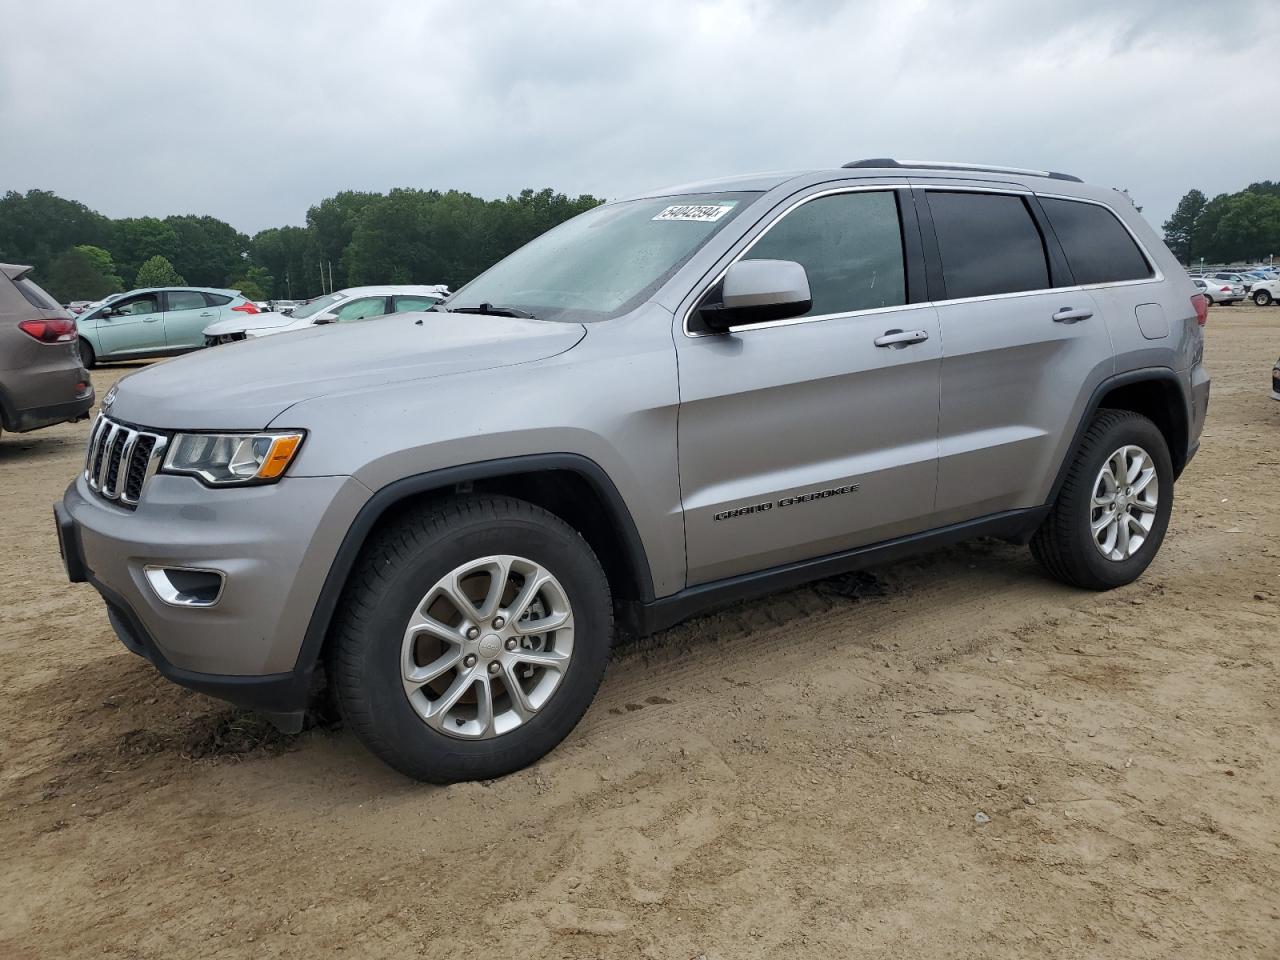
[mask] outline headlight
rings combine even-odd
[[[170,445],[163,466],[164,472],[192,475],[211,485],[242,485],[274,482],[281,477],[299,448],[304,437],[302,432],[264,432],[249,434],[177,434]]]

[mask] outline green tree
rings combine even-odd
[[[258,301],[270,299],[274,284],[274,279],[264,266],[250,266],[241,277],[231,282],[230,287],[239,291],[242,295],[251,300]]]
[[[111,242],[107,246],[120,269],[121,275],[127,277],[136,275],[146,261],[155,256],[163,257],[171,265],[178,246],[177,233],[170,224],[153,217],[116,219],[113,224]]]
[[[50,293],[63,303],[75,300],[99,300],[111,293],[123,290],[122,280],[114,273],[114,266],[108,253],[97,246],[81,245],[65,251],[54,260],[44,281]]]
[[[253,237],[250,255],[252,262],[265,268],[274,278],[274,285],[270,295],[273,299],[291,299],[319,295],[318,260],[309,253],[313,242],[307,228],[292,226],[264,229]]]
[[[309,252],[311,262],[307,271],[318,279],[321,268],[326,271],[326,289],[328,265],[332,264],[336,286],[341,287],[348,283],[341,269],[341,262],[361,215],[371,206],[384,200],[383,194],[355,191],[343,191],[308,209],[306,219],[311,242]]]
[[[1164,240],[1170,249],[1181,262],[1188,263],[1197,255],[1193,242],[1198,220],[1204,211],[1207,200],[1201,191],[1193,188],[1182,197],[1170,218],[1163,225]]]
[[[1216,259],[1227,261],[1254,260],[1280,251],[1280,196],[1272,195],[1245,190],[1228,198],[1211,238]]]
[[[9,190],[0,199],[0,262],[33,265],[37,276],[46,276],[55,258],[77,244],[107,246],[111,233],[111,221],[80,203],[62,198],[48,191],[31,190],[24,194]]]
[[[187,278],[188,282],[196,285],[218,287],[225,286],[230,278],[243,274],[250,251],[250,239],[225,222],[210,216],[181,215],[165,217],[163,223],[173,231],[174,241],[171,251],[156,250],[168,256],[176,270]]]
[[[186,280],[177,272],[170,261],[162,255],[155,255],[144,262],[138,271],[135,282],[135,288],[181,286],[186,284]]]

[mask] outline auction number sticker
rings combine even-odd
[[[653,221],[680,221],[703,222],[716,222],[731,210],[734,204],[679,204],[669,206],[653,217]]]

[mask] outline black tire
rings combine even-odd
[[[1031,552],[1051,576],[1072,586],[1095,590],[1107,590],[1133,582],[1143,573],[1157,553],[1165,535],[1173,504],[1173,469],[1165,437],[1151,420],[1135,412],[1103,409],[1096,414],[1076,452],[1064,482],[1050,512],[1031,540]],[[1107,459],[1121,447],[1129,444],[1140,446],[1153,458],[1159,490],[1153,525],[1141,547],[1127,560],[1112,560],[1104,557],[1093,541],[1090,524],[1094,482]]]
[[[85,368],[91,370],[96,367],[97,360],[95,352],[90,344],[83,336],[78,342],[79,353],[81,358],[82,364]]]
[[[595,696],[608,660],[614,630],[609,584],[593,551],[576,530],[554,515],[525,501],[495,495],[445,499],[412,510],[377,532],[362,553],[348,583],[331,633],[328,666],[343,721],[370,751],[407,777],[437,783],[496,778],[534,763],[561,742],[579,721]],[[561,682],[544,706],[515,730],[487,739],[467,740],[451,737],[428,726],[411,706],[401,682],[401,643],[410,616],[432,585],[461,564],[495,554],[510,554],[530,559],[552,573],[564,588],[574,617],[573,653]]]
[[[1270,292],[1264,290],[1253,293],[1253,301],[1257,306],[1262,307],[1268,306],[1273,302],[1273,298]]]

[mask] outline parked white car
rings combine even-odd
[[[1254,303],[1259,306],[1268,306],[1280,300],[1280,279],[1270,279],[1255,282],[1252,288],[1251,297]]]
[[[349,323],[389,314],[426,310],[443,300],[450,293],[445,285],[388,285],[349,288],[319,297],[295,309],[289,314],[270,312],[218,321],[204,329],[205,345],[212,346],[252,338],[289,332],[332,323]]]
[[[1219,304],[1230,305],[1245,299],[1245,291],[1243,285],[1222,280],[1218,280],[1211,276],[1193,276],[1192,279],[1196,286],[1198,291],[1204,295],[1210,304]]]

